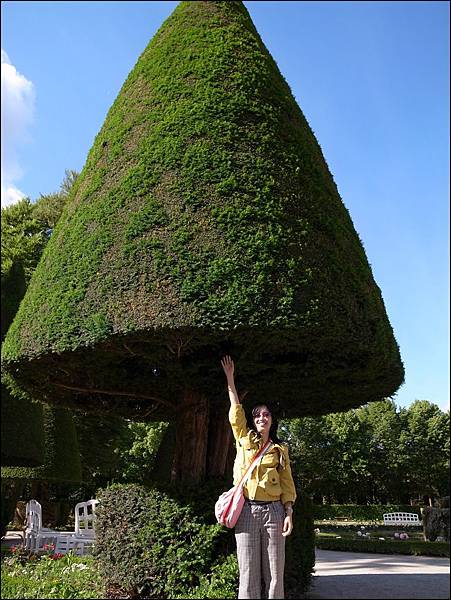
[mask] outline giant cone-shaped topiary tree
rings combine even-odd
[[[71,197],[43,255],[4,346],[4,363],[12,384],[45,401],[100,412],[120,413],[131,418],[176,421],[177,434],[173,479],[201,479],[207,474],[222,474],[230,435],[226,419],[228,401],[219,357],[228,351],[237,361],[237,386],[250,392],[247,399],[274,400],[285,417],[312,415],[343,410],[392,395],[403,381],[403,367],[379,289],[375,283],[362,246],[311,129],[241,2],[182,2],[154,36],[127,79],[96,138]]]

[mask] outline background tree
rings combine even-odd
[[[250,392],[246,401],[276,399],[286,417],[320,414],[378,400],[394,393],[403,381],[403,367],[379,288],[375,284],[366,255],[316,140],[288,86],[258,34],[242,2],[181,2],[150,42],[127,79],[96,138],[69,202],[56,226],[3,347],[3,361],[11,384],[47,402],[126,416],[135,420],[173,421],[176,425],[176,447],[172,470],[174,480],[197,480],[225,473],[224,449],[231,445],[226,393],[219,357],[227,351],[237,360],[237,386]]]
[[[345,503],[350,496],[353,503],[364,503],[368,493],[369,463],[369,433],[357,410],[328,415],[325,418],[332,436],[331,447],[333,456],[332,469],[336,478],[336,484],[335,493],[338,503]]]
[[[298,486],[312,496],[317,503],[346,503],[407,504],[428,495],[441,496],[447,495],[449,486],[449,411],[445,413],[429,401],[415,401],[410,407],[398,409],[393,401],[387,400],[368,404],[351,411],[313,418],[304,418],[282,421],[282,430],[290,445],[293,470]]]
[[[433,496],[449,495],[449,411],[445,414],[435,405],[425,400],[416,400],[407,408],[401,410],[400,415],[402,427],[399,443],[399,452],[402,459],[402,468],[405,474],[404,481],[406,489],[411,497],[423,497],[432,505]]]
[[[117,449],[117,453],[120,460],[121,467],[121,477],[124,482],[129,483],[133,483],[148,484],[154,480],[154,471],[157,466],[156,461],[157,454],[166,431],[169,424],[164,422],[158,423],[128,422],[128,432],[129,436],[125,440],[125,444]]]
[[[368,444],[368,475],[367,501],[376,504],[385,504],[389,502],[406,503],[411,499],[407,497],[403,484],[403,476],[402,461],[399,452],[399,441],[401,429],[400,417],[395,404],[391,399],[366,405],[358,409],[361,418],[368,432],[367,438]]]
[[[80,411],[73,411],[73,415],[79,444],[82,467],[82,478],[84,486],[84,493],[94,496],[98,488],[104,487],[113,482],[123,481],[124,459],[120,452],[125,453],[133,444],[134,438],[129,428],[129,424],[126,419],[119,417],[101,416]]]
[[[280,429],[281,436],[289,445],[293,473],[297,489],[304,489],[311,495],[316,503],[331,503],[336,491],[336,479],[333,471],[334,455],[333,457],[332,437],[325,416],[309,417],[291,419],[282,421]]]

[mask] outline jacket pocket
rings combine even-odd
[[[261,487],[265,490],[265,492],[271,496],[280,496],[282,492],[280,482],[280,477],[277,468],[269,468],[260,482]]]
[[[279,464],[279,452],[276,448],[272,447],[265,454],[261,460],[261,465],[266,468],[268,469],[273,467],[277,467]]]

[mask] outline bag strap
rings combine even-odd
[[[272,444],[270,439],[265,446],[259,451],[252,462],[248,467],[237,486],[236,485],[237,489],[241,484],[243,487],[247,480],[250,476],[253,470],[259,461],[264,455]]]

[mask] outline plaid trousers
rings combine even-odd
[[[282,534],[285,511],[282,503],[278,501],[267,504],[255,505],[245,501],[242,511],[235,527],[235,534],[240,578],[238,599],[260,599],[262,591],[262,578],[264,585],[264,598],[273,599],[284,599],[285,539]]]

